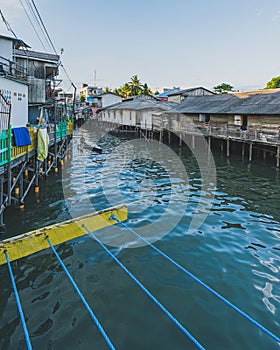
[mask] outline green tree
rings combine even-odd
[[[143,95],[152,96],[153,96],[153,92],[152,91],[148,86],[146,82],[143,86],[143,92],[142,90]]]
[[[128,83],[125,83],[121,88],[121,95],[125,98],[127,98],[131,96],[131,89]]]
[[[135,76],[132,76],[129,82],[127,82],[122,86],[118,88],[114,89],[114,92],[124,97],[125,98],[127,98],[138,95],[147,95],[152,96],[153,94],[152,90],[149,87],[147,83],[143,85],[137,75],[133,75]]]
[[[110,88],[109,87],[105,87],[102,91],[103,93],[107,93],[110,92]]]
[[[223,83],[218,85],[213,88],[214,92],[220,94],[225,94],[233,90],[233,86],[230,86],[232,85],[225,83]]]
[[[267,84],[265,88],[263,89],[271,89],[280,88],[280,76],[279,76],[272,78]]]
[[[80,101],[81,103],[85,102],[86,98],[84,94],[81,94],[80,97]]]
[[[143,92],[143,86],[140,80],[137,75],[133,75],[129,83],[128,84],[130,88],[130,96],[132,96],[141,95]]]

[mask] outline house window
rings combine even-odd
[[[210,122],[210,115],[208,114],[199,114],[199,122],[203,122],[207,123]]]
[[[130,111],[129,115],[129,119],[132,120],[132,112]]]
[[[234,125],[241,126],[241,119],[242,121],[241,115],[234,115]]]

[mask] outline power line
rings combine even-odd
[[[49,47],[51,49],[52,49],[47,37],[40,21],[32,5],[29,1],[30,0],[25,0],[25,2],[32,16],[36,23],[36,24],[40,31],[45,41]]]
[[[33,0],[31,0],[32,3],[34,8],[41,23],[47,37],[55,54],[58,56],[58,54],[52,41],[46,28],[46,26],[45,26],[41,16],[36,5],[35,4]]]
[[[44,29],[44,31],[54,52],[57,56],[59,56],[51,39],[46,27],[44,23],[37,7],[34,1],[35,0],[30,0],[33,5],[34,8],[42,26]],[[60,65],[64,71],[67,77],[74,89],[76,88],[69,75],[61,61],[60,60]]]
[[[46,44],[47,44],[49,48],[51,48],[49,43],[46,37],[43,29],[39,20],[36,15],[35,11],[32,6],[28,0],[25,0],[26,5],[29,10],[30,13],[34,21],[34,22],[39,30],[41,34],[41,36]]]
[[[0,9],[0,14],[3,21],[6,26],[7,30],[11,32],[14,36],[16,39],[17,37],[15,33],[12,29],[10,25],[5,18],[1,10]]]
[[[3,21],[6,26],[8,31],[12,32],[12,33],[16,39],[17,39],[21,42],[23,46],[23,50],[27,56],[27,51],[25,45],[23,41],[19,39],[18,38],[14,31],[12,29],[10,25],[6,19],[5,18],[1,10],[0,11],[0,15]]]
[[[20,3],[23,8],[26,15],[36,35],[41,44],[45,51],[47,51],[47,50],[37,31],[27,11],[22,1],[23,0],[19,0]]]

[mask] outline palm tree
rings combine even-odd
[[[125,83],[120,89],[120,94],[125,98],[127,98],[131,96],[131,89],[129,84],[127,83]]]
[[[153,92],[152,91],[148,86],[146,82],[143,86],[143,95],[152,96],[153,96]]]
[[[133,75],[131,79],[129,83],[128,82],[130,89],[130,96],[132,96],[139,95],[143,93],[143,86],[140,81],[140,80],[137,75]]]

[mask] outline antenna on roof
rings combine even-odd
[[[96,70],[94,70],[93,84],[95,87],[96,85]]]

